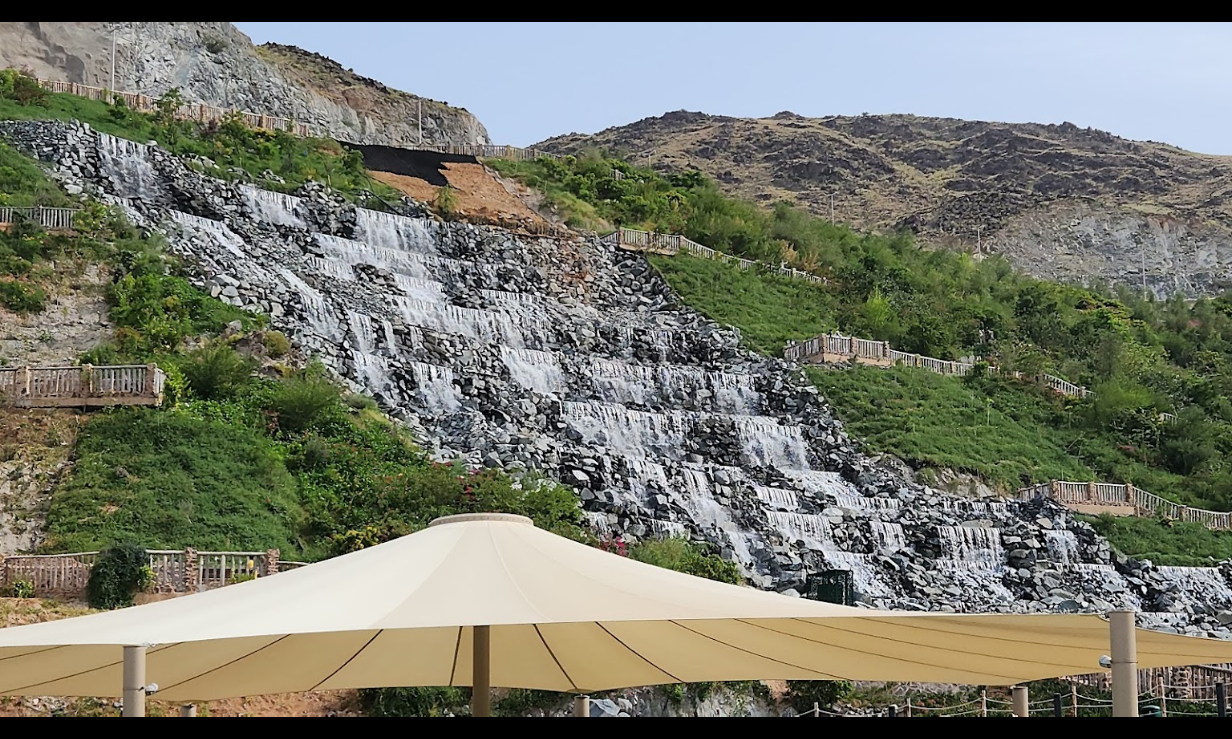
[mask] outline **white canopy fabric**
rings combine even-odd
[[[971,615],[878,611],[834,605],[705,580],[632,561],[543,531],[522,517],[483,514],[442,519],[427,529],[391,542],[289,572],[178,599],[55,622],[0,629],[0,695],[118,696],[121,692],[122,647],[147,645],[147,680],[159,684],[158,699],[185,702],[274,693],[362,687],[472,685],[472,626],[490,625],[491,686],[579,692],[678,682],[762,679],[844,679],[997,685],[1099,671],[1099,656],[1109,653],[1109,624],[1097,615]],[[1138,630],[1138,659],[1141,667],[1232,662],[1232,643]]]

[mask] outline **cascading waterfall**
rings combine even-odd
[[[552,395],[562,392],[567,386],[560,366],[553,353],[526,349],[518,349],[501,346],[501,357],[514,382],[521,387],[545,395]]]
[[[430,227],[431,221],[420,218],[411,218],[357,207],[355,233],[356,239],[378,248],[422,254],[436,254],[435,240]]]
[[[452,369],[414,361],[405,363],[414,380],[420,399],[428,411],[436,413],[450,413],[460,408],[460,394],[454,383],[454,375]]]
[[[331,303],[318,291],[288,269],[282,268],[277,271],[286,283],[300,299],[304,307],[307,319],[315,335],[332,342],[340,341],[343,337],[344,333],[334,313]]]
[[[180,237],[172,247],[206,265],[242,293],[236,305],[303,305],[303,323],[295,311],[274,320],[329,365],[403,411],[414,413],[439,442],[469,452],[471,445],[558,473],[581,457],[599,461],[606,509],[587,511],[587,520],[596,531],[612,533],[630,510],[657,535],[706,535],[766,587],[774,586],[771,541],[799,539],[829,567],[851,570],[858,590],[872,599],[899,597],[878,561],[910,549],[921,530],[936,524],[912,520],[912,497],[886,485],[853,484],[837,473],[824,443],[802,433],[803,415],[768,410],[787,407],[757,375],[761,370],[705,339],[697,324],[674,320],[671,309],[649,308],[608,265],[615,258],[598,246],[582,245],[595,267],[586,290],[573,291],[556,261],[500,232],[356,209],[354,232],[313,233],[307,223],[323,204],[242,185],[241,198],[256,226],[220,195],[201,213],[228,214],[226,223],[172,211]],[[998,529],[981,526],[937,526],[945,556],[932,564],[946,574],[945,592],[979,593],[980,607],[1004,606],[1014,599],[1002,583],[1005,561]],[[104,187],[113,197],[166,204],[170,190],[159,171],[167,163],[144,145],[99,134],[97,157]],[[1044,532],[1051,564],[1068,581],[1095,581],[1101,597],[1135,608],[1136,596],[1111,564],[1084,563],[1072,531]],[[1160,567],[1157,572],[1175,584],[1174,595],[1197,608],[1232,607],[1232,594],[1217,569]],[[1015,515],[1012,504],[940,496],[934,505],[956,515],[1000,520]],[[731,460],[739,452],[741,468],[720,465]],[[390,277],[372,280],[370,267]]]
[[[1078,542],[1074,533],[1067,530],[1046,530],[1044,536],[1050,560],[1057,565],[1069,565],[1079,563]]]
[[[100,170],[103,177],[107,179],[112,195],[129,200],[155,201],[165,198],[166,188],[161,177],[151,161],[151,150],[148,145],[98,132],[98,149]]]
[[[907,548],[907,542],[903,527],[899,524],[876,520],[872,520],[869,525],[878,549],[882,551],[893,553]]]
[[[394,273],[393,277],[398,288],[408,297],[421,302],[444,302],[444,287],[442,283],[436,281],[411,276],[400,273]]]
[[[1003,564],[1004,557],[999,529],[982,526],[939,526],[938,531],[947,557],[954,560],[978,563],[982,565],[998,566]]]
[[[661,414],[629,410],[621,405],[592,403],[564,402],[564,421],[588,440],[608,446],[622,457],[641,457],[656,455],[671,458],[678,457],[691,424],[691,415],[682,413]]]
[[[797,494],[792,491],[764,486],[755,486],[755,491],[759,499],[767,506],[776,510],[789,512],[798,510],[800,506]]]
[[[805,443],[798,427],[781,425],[776,418],[765,416],[734,416],[733,419],[738,433],[743,443],[744,454],[751,463],[783,469],[808,469],[808,455]]]
[[[306,228],[306,224],[296,212],[301,202],[300,198],[282,193],[265,190],[249,186],[241,186],[241,192],[245,202],[255,218],[266,223],[278,226],[284,226],[300,229]]]
[[[171,216],[188,234],[206,238],[236,257],[243,260],[246,256],[243,250],[245,244],[244,239],[236,234],[223,222],[175,211],[171,211]]]

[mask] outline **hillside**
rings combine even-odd
[[[274,544],[307,559],[336,555],[412,531],[439,514],[479,510],[521,511],[545,527],[661,566],[799,595],[820,571],[850,571],[861,603],[872,607],[959,611],[1141,610],[1143,624],[1232,639],[1219,613],[1232,610],[1227,538],[1142,519],[1151,529],[1092,526],[1052,503],[978,500],[949,493],[928,473],[959,469],[1008,487],[1025,477],[1120,474],[1161,493],[1222,499],[1229,434],[1224,391],[1232,322],[1222,302],[1160,304],[1031,280],[998,259],[919,250],[910,237],[860,233],[782,206],[770,212],[725,196],[703,175],[662,175],[604,158],[493,164],[543,193],[545,208],[568,223],[646,225],[685,233],[735,254],[796,264],[826,277],[827,283],[786,279],[709,260],[632,254],[591,236],[543,236],[456,221],[445,207],[375,196],[358,158],[333,142],[174,121],[58,97],[22,102],[28,88],[9,74],[0,84],[0,137],[0,187],[19,204],[81,205],[85,214],[71,233],[48,233],[20,224],[0,236],[0,320],[38,325],[64,295],[99,293],[98,281],[79,278],[94,266],[106,308],[106,339],[75,359],[94,364],[156,361],[169,372],[165,408],[94,413],[70,442],[72,467],[30,494],[47,532],[45,550],[91,549],[124,539],[165,547],[260,548]],[[1052,368],[1097,387],[1102,404],[1070,404],[1028,385],[989,377],[924,379],[905,370],[807,374],[775,357],[785,341],[837,326],[910,342],[929,354],[999,351],[1009,364]],[[1130,554],[1165,553],[1185,570],[1116,555],[1113,545]],[[4,357],[19,364],[42,340],[12,340]],[[1193,408],[1176,429],[1159,425],[1158,410]],[[53,448],[51,429],[32,423],[30,447]],[[54,349],[63,356],[90,339],[85,334]],[[334,174],[329,187],[313,178],[324,166]]]
[[[399,91],[347,70],[328,58],[292,46],[269,44],[257,47],[229,22],[4,22],[0,24],[0,67],[28,68],[36,77],[110,87],[113,31],[116,44],[115,85],[118,90],[156,97],[177,86],[187,101],[294,119],[314,125],[328,136],[355,143],[409,146],[418,142],[421,109],[424,142],[434,144],[489,143],[484,126],[468,111]]]
[[[785,200],[806,207],[819,216],[833,218],[859,229],[891,230],[904,227],[917,232],[924,243],[1003,254],[1035,276],[1056,280],[1105,281],[1149,288],[1158,295],[1179,293],[1191,296],[1216,292],[1232,274],[1232,158],[1191,153],[1165,144],[1132,141],[1072,125],[1009,124],[902,115],[806,118],[788,112],[761,119],[743,119],[680,111],[587,135],[569,134],[535,145],[554,152],[578,152],[591,146],[621,153],[665,173],[698,169],[716,180],[725,191],[764,204]]]

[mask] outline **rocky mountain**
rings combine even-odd
[[[229,22],[0,22],[0,67],[26,68],[37,77],[109,88],[114,57],[115,89],[155,96],[178,86],[186,100],[309,122],[327,135],[354,143],[411,146],[420,142],[420,111],[423,141],[434,144],[490,144],[485,127],[466,110],[398,91],[347,70],[328,58],[291,46],[268,44],[258,47]]]
[[[1133,141],[1072,125],[1007,124],[902,115],[808,118],[785,112],[765,119],[743,119],[680,111],[589,135],[569,134],[535,145],[555,152],[574,152],[593,146],[621,152],[666,171],[700,169],[731,192],[767,204],[781,200],[799,203],[820,215],[864,229],[911,228],[932,245],[1001,253],[1032,273],[1048,279],[1083,281],[1097,279],[1149,288],[1158,295],[1211,293],[1232,279],[1232,158],[1197,154],[1163,144]]]
[[[863,454],[796,366],[743,350],[736,331],[718,326],[684,306],[642,257],[591,238],[525,237],[497,228],[438,221],[408,198],[399,215],[360,208],[315,183],[288,195],[209,178],[163,150],[101,134],[84,125],[53,122],[5,122],[0,135],[41,158],[62,181],[122,208],[138,226],[166,234],[171,249],[195,266],[195,282],[230,304],[259,312],[356,389],[369,393],[444,458],[462,458],[470,465],[541,471],[575,488],[595,532],[632,539],[677,533],[713,542],[759,586],[798,596],[818,572],[845,571],[865,606],[952,611],[1076,611],[1134,607],[1157,627],[1232,638],[1232,565],[1175,569],[1115,556],[1093,529],[1049,501],[976,500],[946,495],[915,482],[895,466]]]

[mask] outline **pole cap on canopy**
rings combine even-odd
[[[431,527],[460,523],[485,521],[515,523],[534,526],[532,519],[525,516],[501,513],[467,513],[440,517],[433,520],[427,525]]]

